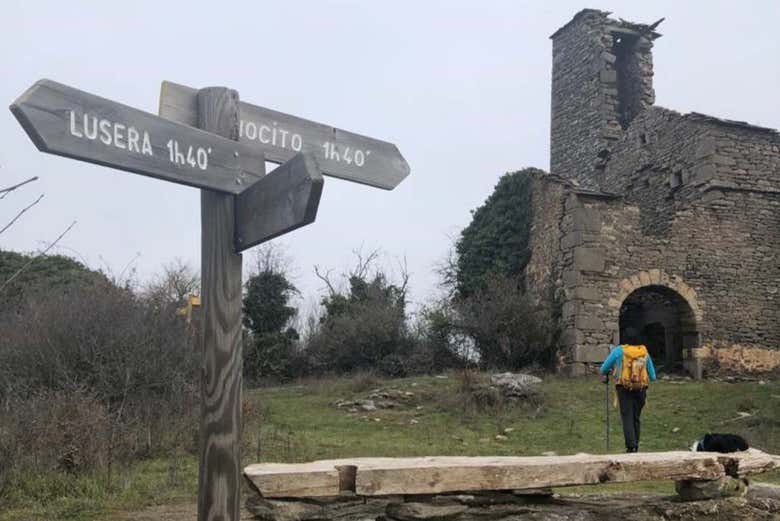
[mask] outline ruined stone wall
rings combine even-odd
[[[640,207],[641,229],[644,234],[661,235],[667,232],[677,210],[688,205],[691,199],[692,178],[702,161],[699,151],[706,146],[704,139],[707,129],[690,121],[679,113],[659,107],[652,107],[636,117],[620,139],[613,143],[610,156],[599,179],[599,183],[603,189],[623,194],[628,202]]]
[[[689,306],[687,320],[694,316],[702,347],[692,354],[707,355],[729,368],[765,370],[780,364],[780,135],[773,130],[697,114],[682,114],[653,105],[652,40],[660,36],[645,25],[613,20],[604,12],[586,9],[551,36],[553,43],[551,150],[551,179],[559,175],[565,210],[560,215],[545,207],[534,211],[556,221],[560,236],[556,249],[539,245],[529,282],[554,287],[561,306],[561,342],[564,366],[602,361],[619,330],[619,308],[632,291],[649,286],[662,286],[679,294]],[[541,227],[539,241],[547,241],[552,229]],[[694,348],[699,341],[686,338],[684,348]],[[560,273],[553,283],[544,279]]]
[[[531,256],[525,270],[527,290],[537,302],[549,308],[558,300],[561,281],[559,246],[561,236],[560,225],[564,210],[565,186],[558,182],[551,182],[544,176],[534,176],[532,188],[533,219],[530,232],[530,244]],[[551,308],[551,319],[556,313]]]
[[[684,115],[659,107],[652,107],[638,116],[613,145],[599,182],[602,189],[624,194],[627,201],[639,206],[642,213],[642,229],[644,233],[658,235],[666,233],[675,215],[697,201],[714,197],[704,193],[717,188],[774,193],[780,192],[780,138],[776,132],[742,124],[732,124],[697,114]]]
[[[640,37],[635,34],[633,25],[608,18],[608,13],[589,9],[577,13],[573,20],[552,35],[553,53],[551,109],[551,173],[575,180],[583,186],[595,187],[595,176],[608,154],[612,142],[622,136],[622,128],[655,101],[652,83],[652,39],[655,33]]]
[[[697,155],[700,163],[693,179],[697,184],[703,184],[707,187],[722,187],[728,189],[754,191],[764,193],[780,193],[780,135],[776,131],[739,123],[722,121],[696,114],[685,116],[693,122],[706,129],[706,133],[697,150]]]
[[[776,350],[774,354],[751,353],[755,363],[746,360],[744,369],[767,370],[770,359],[780,366],[780,264],[776,261],[780,248],[780,199],[770,195],[761,197],[743,192],[729,192],[718,199],[696,203],[674,215],[666,235],[644,235],[640,208],[623,200],[573,196],[563,220],[572,231],[561,240],[565,299],[563,306],[564,335],[569,355],[567,362],[594,363],[604,359],[609,345],[618,331],[620,305],[634,290],[651,285],[666,286],[684,298],[696,318],[698,330],[704,347],[749,350]],[[732,366],[736,357],[721,356]]]

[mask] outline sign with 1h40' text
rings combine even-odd
[[[191,186],[236,194],[241,192],[264,175],[263,153],[255,148],[206,132],[46,79],[37,82],[13,103],[10,108],[39,150]]]
[[[410,172],[409,166],[395,145],[389,143],[244,102],[240,102],[239,141],[263,152],[269,162],[284,163],[300,152],[309,152],[326,175],[385,189],[394,189]],[[197,89],[165,81],[161,89],[159,116],[195,126],[197,122]]]

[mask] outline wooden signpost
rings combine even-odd
[[[241,338],[242,280],[240,251],[315,221],[323,185],[321,173],[390,190],[409,174],[409,167],[394,145],[241,102],[236,91],[220,87],[197,90],[164,82],[160,103],[160,117],[48,80],[40,80],[11,105],[11,110],[39,150],[194,187],[201,188],[202,310],[200,459],[198,505],[198,521],[239,521],[240,445],[242,366]],[[265,159],[284,164],[265,177]]]

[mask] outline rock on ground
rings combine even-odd
[[[501,394],[507,398],[514,399],[521,399],[538,396],[539,392],[539,385],[543,381],[539,378],[531,375],[520,373],[508,373],[491,374],[490,381],[491,386],[497,388]]]

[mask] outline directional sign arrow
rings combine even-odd
[[[409,166],[395,145],[248,103],[240,102],[240,140],[264,152],[267,160],[276,163],[284,163],[300,152],[311,152],[324,174],[384,189],[394,189],[410,172]],[[166,81],[162,83],[159,115],[167,118],[194,126],[197,124],[197,90],[189,87]]]
[[[310,223],[314,223],[323,186],[323,179],[316,161],[312,155],[307,153],[299,153],[236,197],[235,214],[235,251],[239,252]]]
[[[264,157],[261,150],[206,132],[46,79],[37,82],[11,105],[11,110],[39,150],[50,153],[187,185],[235,194],[239,193],[264,175]]]

